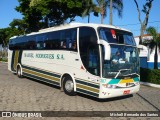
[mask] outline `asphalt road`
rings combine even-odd
[[[149,87],[141,85],[140,91],[132,96],[113,98],[114,99],[98,100],[91,97],[80,94],[78,94],[75,96],[69,96],[60,91],[60,89],[54,86],[28,78],[19,78],[14,74],[9,71],[8,71],[6,63],[1,63],[0,61],[0,111],[69,111],[81,111],[85,116],[84,112],[89,110],[88,114],[92,113],[93,112],[98,110],[99,114],[109,111],[141,111],[160,111],[160,89],[158,88]],[[91,118],[92,117],[60,117],[62,118],[55,117],[41,118],[42,119],[48,119],[50,120],[55,119],[59,120],[63,118],[68,120],[72,119],[76,119],[80,120],[84,119],[88,120],[89,119],[109,119],[113,120],[117,119],[121,120],[125,119],[130,120],[139,118],[137,119],[141,120],[142,119],[146,120],[156,119],[160,119],[157,117],[136,117],[138,118],[133,117],[128,117],[126,118],[122,117],[116,118],[118,117],[99,117],[98,115]],[[13,118],[17,120],[17,119],[21,120],[23,118],[17,118]],[[0,119],[10,119],[8,118],[3,118],[1,117]],[[26,118],[35,120],[36,118]]]

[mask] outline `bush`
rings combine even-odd
[[[0,58],[0,61],[8,62],[8,59],[6,58]]]
[[[158,69],[151,69],[141,68],[140,71],[140,80],[143,82],[147,82],[156,84],[160,84],[160,70]]]

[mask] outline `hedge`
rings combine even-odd
[[[8,59],[6,58],[0,58],[0,61],[8,62]]]
[[[160,84],[160,70],[158,69],[151,69],[141,68],[140,71],[140,80],[143,82],[147,82],[156,84]]]

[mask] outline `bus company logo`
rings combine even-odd
[[[24,57],[33,58],[39,58],[52,59],[64,60],[64,55],[62,54],[55,54],[57,55],[53,54],[42,54],[36,53],[38,54],[28,53],[24,53]]]
[[[34,57],[33,53],[26,53],[25,52],[24,57],[27,57],[34,58]]]

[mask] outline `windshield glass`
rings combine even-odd
[[[116,29],[111,28],[99,27],[98,30],[99,35],[99,39],[102,39],[109,43],[124,44],[129,45],[136,46],[136,44],[133,36],[131,32],[124,31]]]
[[[135,74],[135,75],[139,74],[139,61],[137,49],[136,47],[127,46],[121,45],[117,45],[111,44],[111,59],[109,60],[104,60],[103,58],[103,74],[102,72],[103,77],[108,78],[122,78],[126,76]],[[104,57],[104,54],[103,55]]]

